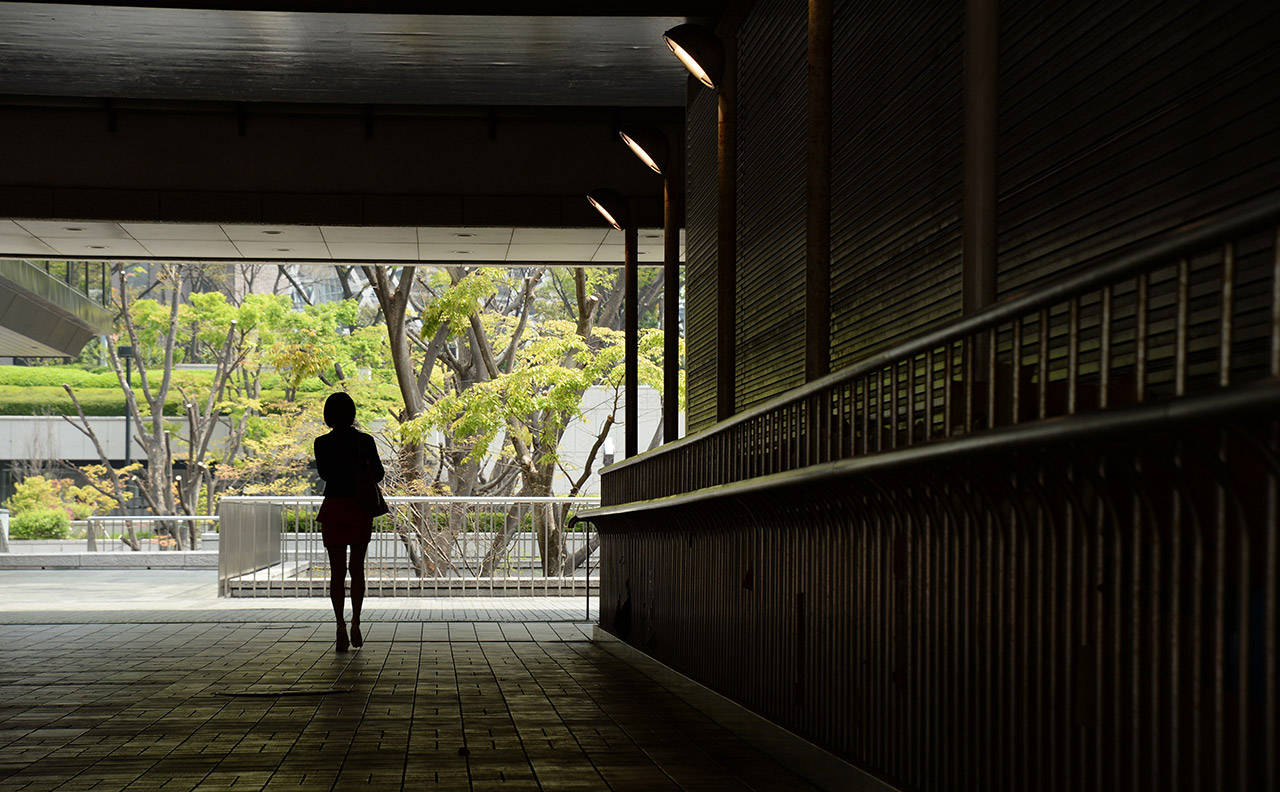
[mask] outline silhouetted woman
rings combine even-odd
[[[372,532],[372,516],[361,507],[356,497],[361,469],[365,470],[374,483],[382,480],[384,472],[373,437],[354,428],[356,407],[350,396],[342,391],[328,396],[324,406],[324,419],[331,431],[314,439],[314,450],[319,476],[325,481],[324,500],[317,518],[321,525],[324,545],[328,553],[331,570],[330,595],[337,623],[336,650],[345,652],[349,645],[361,646],[360,616],[365,587],[365,559]],[[348,545],[350,551],[352,617],[350,638],[344,618],[344,595]]]

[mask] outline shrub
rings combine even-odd
[[[106,509],[114,505],[114,500],[90,487],[79,487],[70,479],[51,479],[37,475],[28,477],[14,485],[14,493],[6,503],[15,516],[25,513],[52,510],[64,511],[73,519],[83,519],[100,509]]]
[[[61,508],[61,502],[56,481],[48,479],[43,476],[36,475],[27,477],[14,485],[14,492],[6,504],[15,516],[30,512],[45,511]]]
[[[19,514],[10,521],[10,536],[15,539],[65,539],[69,536],[70,518],[64,509],[40,509]]]
[[[497,533],[505,525],[506,514],[502,512],[466,512],[464,516],[464,530],[468,532],[484,532]],[[449,524],[449,515],[444,512],[438,511],[433,514],[438,529],[446,529]],[[520,531],[531,531],[533,523],[532,514],[526,513],[521,518]]]

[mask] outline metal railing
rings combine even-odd
[[[589,595],[597,588],[598,538],[589,523],[571,520],[579,510],[598,505],[598,498],[474,497],[392,497],[386,497],[391,513],[376,519],[366,559],[367,592],[370,596],[513,595],[518,596]],[[248,496],[223,498],[220,503],[219,596],[327,596],[330,570],[319,523],[315,521],[322,497]]]
[[[1280,260],[1276,243],[1280,196],[1272,196],[1124,255],[1114,256],[1049,285],[954,322],[683,439],[612,466],[603,475],[604,502],[609,505],[659,498],[830,462],[942,441],[988,429],[1203,393],[1280,374]]]
[[[111,263],[94,261],[42,260],[28,260],[30,264],[43,269],[47,274],[105,307],[112,306],[112,294],[110,283],[112,267]]]
[[[172,528],[177,523],[184,523],[198,527],[202,524],[209,524],[215,531],[219,520],[218,516],[162,515],[121,515],[117,516],[91,516],[87,518],[86,549],[90,552],[155,551],[172,551],[178,549],[178,541],[174,538]]]
[[[1280,197],[1271,197],[941,328],[675,443],[604,470],[604,507],[588,513],[603,535],[600,625],[671,666],[904,789],[1275,789],[1280,782],[1280,651]]]
[[[1280,774],[1276,744],[1280,714],[1278,521],[1280,514],[1280,382],[1186,398],[1175,410],[1152,404],[1129,410],[1132,419],[1101,413],[841,462],[654,502],[606,507],[591,515],[603,535],[599,624],[678,671],[741,702],[902,789],[1031,790],[1195,790],[1276,789]]]

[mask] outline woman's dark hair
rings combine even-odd
[[[332,394],[326,399],[323,412],[325,424],[332,428],[344,428],[352,426],[355,420],[356,408],[353,400],[347,393],[339,391]]]

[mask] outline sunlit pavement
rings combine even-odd
[[[569,598],[372,599],[366,602],[364,648],[335,653],[328,601],[313,599],[217,599],[214,571],[4,571],[0,580],[0,790],[257,790],[261,789],[640,790],[805,789],[810,787],[650,677],[590,641],[585,599]]]

